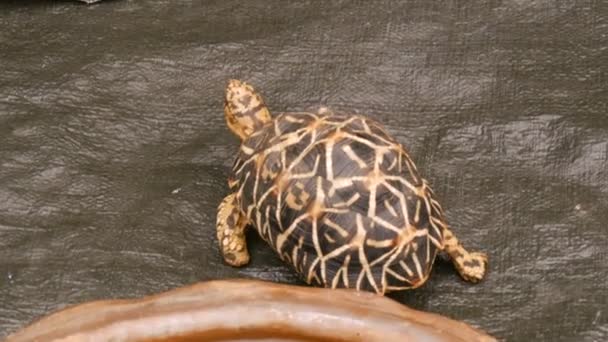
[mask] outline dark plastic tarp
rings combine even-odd
[[[463,282],[448,262],[439,260],[428,283],[419,289],[390,296],[410,306],[462,320],[505,340],[599,341],[608,340],[608,12],[603,1],[225,1],[105,1],[91,5],[70,1],[17,1],[0,3],[0,337],[43,315],[70,304],[96,299],[140,296],[203,280],[242,277],[301,284],[294,275],[254,233],[250,237],[251,264],[239,270],[223,265],[214,233],[216,207],[227,192],[226,176],[239,143],[226,127],[222,114],[222,93],[229,77],[251,81],[264,95],[273,112],[313,109],[323,105],[342,111],[365,114],[380,121],[409,149],[419,168],[435,190],[457,235],[470,249],[487,251],[491,259],[488,280],[476,286]]]

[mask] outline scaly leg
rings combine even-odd
[[[222,201],[218,208],[217,223],[217,236],[221,252],[226,263],[234,267],[242,266],[248,263],[250,259],[245,238],[245,231],[247,220],[243,215],[240,209],[236,198],[236,194],[230,194]]]
[[[451,231],[446,227],[444,230],[444,249],[451,258],[454,265],[458,271],[462,278],[470,282],[476,283],[482,280],[486,272],[488,260],[486,254],[478,252],[467,252]]]

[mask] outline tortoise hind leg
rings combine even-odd
[[[217,223],[217,237],[221,252],[226,263],[234,267],[242,266],[248,263],[250,259],[245,238],[245,230],[247,221],[241,211],[236,198],[236,194],[230,194],[222,201],[218,208]]]
[[[451,231],[446,227],[444,230],[444,250],[451,258],[452,262],[458,271],[462,278],[469,282],[476,283],[482,280],[485,275],[488,261],[487,260],[487,255],[479,252],[467,252]]]

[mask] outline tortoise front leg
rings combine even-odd
[[[462,278],[470,282],[476,283],[480,281],[484,278],[486,272],[487,264],[488,263],[486,254],[478,252],[467,252],[451,231],[446,226],[443,233],[444,246],[444,250],[451,258],[452,262],[458,271]]]
[[[242,266],[248,263],[250,259],[245,238],[245,231],[247,220],[242,213],[239,206],[236,198],[236,194],[230,194],[222,201],[218,208],[217,223],[217,237],[221,252],[226,263],[234,267]]]

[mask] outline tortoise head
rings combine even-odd
[[[224,111],[227,124],[231,131],[244,140],[252,133],[267,123],[271,121],[271,117],[267,107],[262,98],[254,89],[250,84],[236,80],[230,80],[226,89]]]

